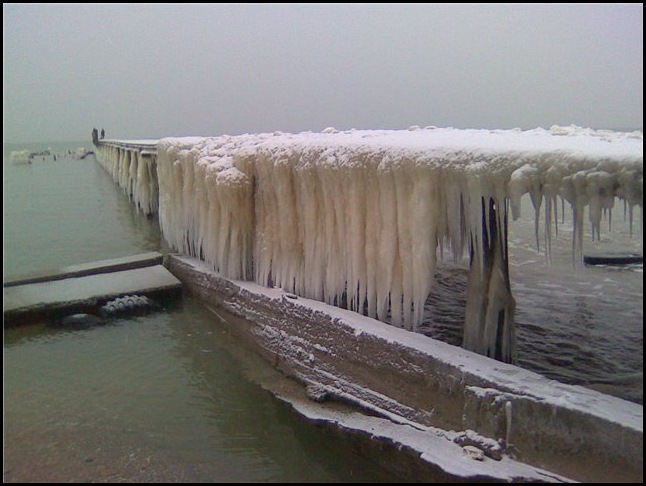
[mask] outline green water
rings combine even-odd
[[[40,150],[51,146],[53,153],[59,153],[55,162],[52,156],[35,156],[32,165],[18,165],[8,163],[10,152],[24,146],[5,146],[3,161],[3,187],[4,273],[5,277],[74,264],[135,254],[160,248],[162,244],[159,228],[155,221],[149,221],[137,214],[128,200],[92,156],[79,160],[67,154],[68,149],[83,146],[82,142],[66,144],[48,144],[26,147],[31,150]]]
[[[5,332],[5,479],[9,481],[73,481],[292,482],[398,481],[393,477],[317,427],[303,421],[270,394],[247,377],[265,365],[223,328],[216,326],[210,313],[188,297],[177,308],[150,316],[123,320],[90,330],[75,332],[15,329]]]

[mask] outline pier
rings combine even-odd
[[[158,140],[133,140],[127,141],[99,140],[96,145],[97,159],[124,191],[135,205],[150,217],[157,213],[159,202],[159,193],[156,163]]]
[[[632,206],[641,205],[643,160],[641,140],[604,133],[579,133],[566,130],[524,134],[441,131],[432,127],[425,131],[414,128],[403,134],[324,131],[320,134],[273,134],[165,139],[158,141],[100,140],[96,147],[97,159],[140,211],[158,219],[166,240],[180,253],[169,257],[169,271],[212,310],[230,314],[234,330],[252,340],[269,362],[304,385],[313,402],[341,399],[386,420],[400,431],[411,430],[440,441],[428,450],[399,438],[402,449],[419,451],[419,460],[454,477],[510,481],[640,481],[643,477],[643,406],[578,386],[562,384],[496,359],[513,351],[513,302],[506,270],[508,206],[515,210],[520,195],[530,193],[537,201],[561,196],[580,210],[588,203],[601,212],[607,205],[607,196],[621,197]],[[474,349],[455,348],[414,332],[420,300],[430,284],[426,273],[434,267],[435,242],[443,239],[453,251],[469,250],[472,260],[470,322],[465,326]],[[579,249],[583,211],[576,213],[574,252]],[[300,412],[314,420],[322,415]],[[482,455],[468,456],[476,448]]]
[[[641,204],[640,172],[644,164],[640,139],[568,130],[532,133],[441,130],[432,129],[403,132],[337,132],[331,128],[319,134],[269,134],[159,140],[156,149],[136,141],[101,141],[97,147],[97,158],[139,209],[157,215],[165,238],[181,254],[169,257],[169,269],[194,294],[211,307],[244,319],[234,329],[254,341],[268,361],[306,386],[314,400],[343,400],[400,424],[443,436],[448,455],[430,460],[433,466],[449,472],[462,448],[471,445],[481,450],[492,469],[487,478],[557,480],[557,475],[578,480],[641,480],[643,464],[643,406],[576,386],[562,384],[482,355],[498,358],[514,350],[513,305],[506,268],[508,204],[516,210],[519,196],[529,192],[535,200],[563,195],[578,210],[575,226],[575,251],[579,249],[584,204],[604,208],[609,194],[623,197],[630,206]],[[470,247],[472,261],[465,342],[472,341],[471,350],[452,347],[413,332],[419,300],[427,290],[426,271],[434,266],[433,244],[442,237],[455,252]],[[531,469],[509,474],[512,456]],[[395,272],[387,272],[391,252],[399,250]],[[383,308],[383,295],[390,295],[391,309]]]
[[[100,306],[113,299],[127,295],[133,294],[156,298],[168,298],[181,293],[182,285],[162,264],[162,254],[155,252],[145,254],[65,267],[56,271],[5,281],[3,291],[4,295],[3,308],[4,326],[13,326],[41,320],[50,321],[77,313],[96,314]]]

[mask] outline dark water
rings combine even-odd
[[[113,321],[110,325],[72,332],[51,329],[38,325],[4,330],[4,479],[10,482],[212,482],[397,482],[401,480],[326,430],[306,422],[257,383],[257,375],[274,371],[233,335],[203,306],[187,297],[173,307],[151,315]],[[93,157],[80,161],[70,157],[36,158],[31,165],[4,164],[4,276],[162,249],[157,224],[139,215]],[[52,145],[52,152],[63,153],[83,144]],[[9,149],[41,149],[33,146]]]
[[[565,383],[582,385],[638,403],[643,403],[643,264],[619,266],[573,265],[571,214],[567,208],[564,223],[559,219],[559,234],[552,240],[551,263],[546,260],[542,229],[538,251],[534,235],[533,211],[528,197],[523,202],[524,215],[510,224],[510,269],[513,294],[516,300],[517,346],[517,365]],[[438,274],[437,285],[427,304],[426,320],[421,332],[454,345],[461,345],[467,278],[467,263],[461,266],[443,265]],[[607,220],[600,239],[593,242],[586,214],[584,254],[618,252],[643,254],[643,238],[639,207],[635,211],[632,236],[628,219],[624,220],[622,203],[617,199],[610,229]]]

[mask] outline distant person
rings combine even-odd
[[[105,131],[103,128],[101,131],[101,139],[104,139],[105,137]]]
[[[95,146],[98,146],[98,130],[95,128],[93,128],[92,133],[92,141]]]

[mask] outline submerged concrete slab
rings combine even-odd
[[[31,318],[72,312],[89,312],[107,301],[123,295],[136,294],[149,296],[181,291],[182,283],[162,265],[140,268],[40,282],[4,287],[3,309],[5,325],[16,325]]]
[[[50,271],[38,272],[12,278],[3,282],[4,288],[25,284],[50,281],[103,273],[107,273],[138,268],[142,268],[162,264],[163,260],[163,255],[158,252],[147,252],[147,253],[74,265],[64,267]]]
[[[585,388],[559,383],[532,372],[485,357],[422,335],[395,328],[355,313],[252,283],[228,280],[215,273],[203,262],[188,257],[170,256],[169,268],[191,292],[207,303],[240,318],[235,329],[254,342],[263,355],[282,371],[306,385],[315,399],[331,398],[353,403],[396,424],[442,438],[447,453],[432,457],[435,446],[421,449],[422,459],[456,477],[475,479],[486,468],[488,479],[509,481],[511,463],[520,463],[531,467],[520,474],[512,474],[514,480],[564,480],[604,482],[641,481],[643,477],[643,406]],[[471,466],[456,474],[454,456],[474,452],[473,448],[481,450],[481,460],[470,460]]]

